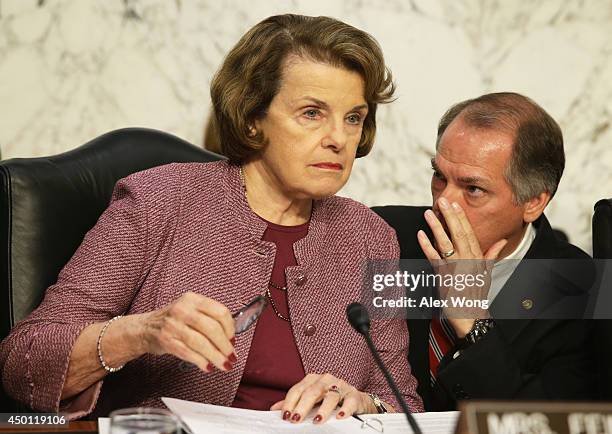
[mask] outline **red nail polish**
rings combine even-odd
[[[344,411],[340,411],[338,414],[339,417],[343,417],[345,416],[345,412]]]
[[[300,415],[296,413],[297,414],[293,414],[293,417],[292,415],[291,420],[296,422],[300,420],[301,416]]]
[[[214,365],[213,364],[209,362],[206,368],[207,372],[211,372],[214,368]]]
[[[313,421],[314,423],[318,423],[321,422],[322,418],[322,416],[318,414],[317,414]]]
[[[233,353],[228,356],[228,359],[232,364],[236,362],[237,361],[237,357],[236,357],[235,353]]]
[[[236,340],[235,336],[231,338],[230,341],[233,346],[235,345],[236,341]]]
[[[289,420],[291,416],[291,413],[289,411],[285,411],[283,414],[282,419],[285,420]]]
[[[233,368],[232,364],[228,361],[226,361],[223,366],[225,370],[229,371],[230,370]]]

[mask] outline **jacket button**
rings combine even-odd
[[[298,286],[302,286],[306,283],[307,279],[305,275],[301,274],[302,275],[297,276],[295,280],[295,284]]]
[[[316,327],[313,325],[306,325],[304,328],[304,333],[306,336],[310,336],[314,335],[316,331]]]

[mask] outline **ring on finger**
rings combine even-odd
[[[451,248],[450,250],[446,252],[442,252],[440,253],[442,257],[446,259],[447,258],[455,254],[455,252],[454,248]]]
[[[332,385],[328,388],[328,392],[333,392],[338,393],[341,397],[342,395],[342,394],[338,386],[336,385]]]
[[[342,402],[344,398],[344,397],[337,385],[333,385],[328,388],[328,392],[333,392],[338,394],[339,396],[340,402]]]

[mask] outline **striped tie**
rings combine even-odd
[[[439,364],[444,355],[454,346],[455,340],[455,334],[450,325],[445,318],[436,316],[434,316],[430,323],[429,346],[430,377],[432,386],[434,385],[437,377],[437,372]]]

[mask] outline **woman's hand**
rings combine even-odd
[[[143,339],[147,352],[159,355],[166,354],[172,354],[199,367],[202,371],[211,372],[214,366],[221,370],[230,371],[237,359],[234,350],[234,321],[228,309],[222,304],[214,300],[192,292],[187,292],[172,303],[160,309],[144,315]]]
[[[283,419],[295,423],[301,422],[314,406],[320,403],[319,410],[313,420],[314,423],[323,423],[329,418],[334,410],[339,406],[336,418],[341,419],[350,417],[354,414],[371,413],[377,412],[371,400],[367,394],[358,390],[346,382],[329,374],[307,374],[303,380],[293,386],[288,392],[285,399],[274,404],[269,410],[281,410]]]

